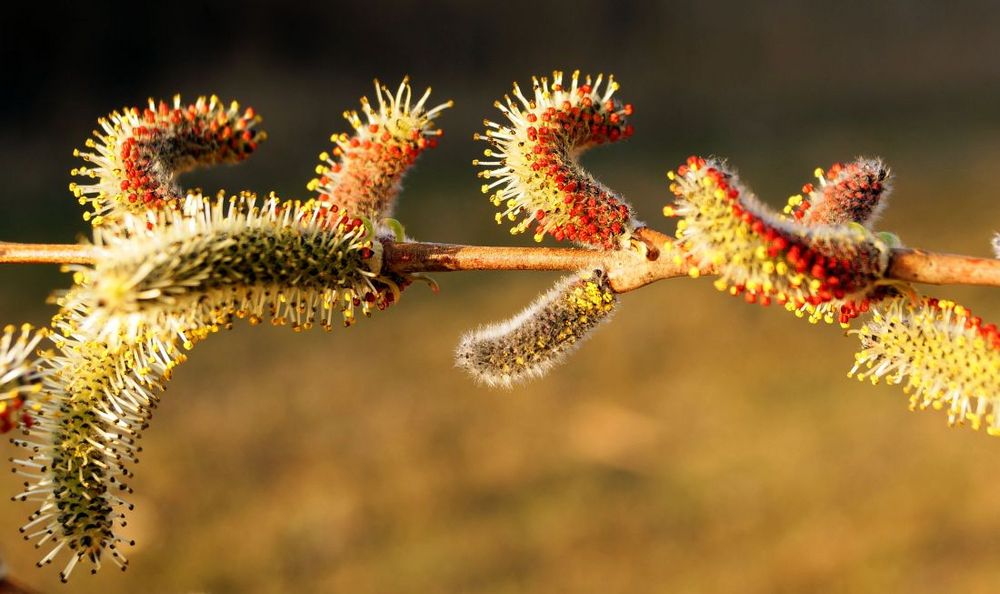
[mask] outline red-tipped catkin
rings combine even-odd
[[[73,152],[89,164],[72,170],[72,174],[92,178],[92,183],[73,183],[69,187],[83,205],[90,205],[93,211],[85,213],[84,218],[91,219],[95,226],[117,223],[125,216],[178,207],[185,195],[177,183],[178,175],[197,167],[242,161],[255,151],[266,135],[254,127],[261,121],[252,108],[241,109],[238,103],[223,104],[217,97],[200,97],[194,103],[183,105],[179,95],[170,103],[150,99],[147,108],[131,107],[98,120],[100,127],[86,143],[87,151]]]
[[[841,225],[854,222],[869,228],[884,208],[891,189],[891,172],[883,162],[877,159],[860,158],[850,163],[835,163],[825,172],[819,168],[815,169],[816,184],[808,183],[803,186],[802,193],[791,197],[783,211],[805,225]]]
[[[677,228],[678,246],[694,258],[693,276],[702,268],[713,267],[720,273],[715,286],[750,302],[769,305],[773,300],[794,312],[836,300],[848,303],[838,314],[840,323],[846,323],[864,309],[864,297],[876,289],[888,265],[889,247],[861,225],[850,225],[809,227],[782,218],[742,187],[737,177],[720,162],[692,157],[675,172],[670,172],[671,189],[677,197],[675,204],[664,209],[665,215],[680,217]],[[676,254],[675,259],[682,261],[682,254]]]
[[[335,144],[332,153],[322,152],[316,172],[319,176],[308,183],[307,188],[318,193],[317,201],[330,205],[352,216],[366,217],[376,223],[383,218],[391,217],[403,176],[411,167],[422,152],[436,146],[442,131],[435,128],[435,118],[445,109],[453,105],[452,100],[433,107],[425,105],[432,91],[429,87],[414,104],[408,78],[404,78],[395,93],[375,80],[376,105],[372,105],[366,96],[361,99],[362,117],[355,111],[348,111],[343,114],[354,129],[354,134],[335,134],[330,138]]]
[[[629,204],[586,172],[578,162],[579,154],[592,147],[632,136],[632,126],[626,122],[633,106],[611,99],[618,86],[610,75],[602,90],[602,74],[593,79],[588,75],[581,83],[578,71],[573,73],[569,85],[564,85],[562,72],[555,71],[552,80],[533,78],[533,95],[528,99],[515,82],[512,98],[508,96],[494,104],[508,118],[506,125],[487,121],[485,134],[475,136],[490,143],[493,147],[484,151],[485,159],[475,160],[472,165],[486,168],[477,175],[486,180],[481,189],[501,211],[496,216],[497,223],[518,221],[511,230],[514,235],[534,228],[534,238],[539,241],[546,235],[591,247],[610,249],[625,246],[638,224]]]

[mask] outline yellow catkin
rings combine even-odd
[[[910,409],[944,409],[951,425],[969,424],[974,430],[984,426],[990,435],[1000,435],[1000,336],[995,325],[986,325],[965,308],[950,301],[925,298],[916,301],[901,296],[873,308],[871,319],[856,332],[862,347],[849,374],[872,383],[901,384],[910,398]]]

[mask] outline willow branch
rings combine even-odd
[[[67,264],[90,264],[95,262],[97,258],[97,251],[93,246],[69,244],[33,244],[0,242],[0,263],[44,263]]]
[[[689,276],[695,266],[688,260],[660,256],[660,248],[672,241],[667,235],[650,229],[640,229],[638,239],[647,245],[647,254],[631,251],[606,252],[573,248],[479,246],[416,242],[384,242],[384,265],[389,269],[400,273],[503,270],[540,271],[575,270],[598,267],[607,269],[614,289],[619,292],[631,291],[660,280]],[[893,248],[886,278],[903,281],[940,285],[965,285],[1000,286],[1000,260],[931,252],[907,248]],[[93,246],[66,244],[29,244],[0,242],[0,263],[65,263],[92,264],[101,258],[101,249]],[[705,267],[696,270],[696,275],[712,275],[714,271]]]

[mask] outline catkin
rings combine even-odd
[[[561,362],[592,334],[597,327],[610,318],[617,304],[617,298],[603,270],[595,270],[564,278],[520,313],[505,321],[481,327],[466,334],[462,339],[456,351],[456,365],[466,370],[476,379],[484,384],[509,388],[517,383],[542,376]]]

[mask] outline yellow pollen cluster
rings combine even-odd
[[[950,301],[923,298],[917,302],[901,297],[873,309],[872,319],[856,332],[863,346],[849,375],[877,384],[883,379],[890,384],[904,384],[904,392],[910,395],[910,409],[930,408],[947,411],[950,425],[960,425],[968,422],[973,429],[984,427],[990,435],[1000,435],[1000,338],[995,325],[986,325],[962,306]]]

